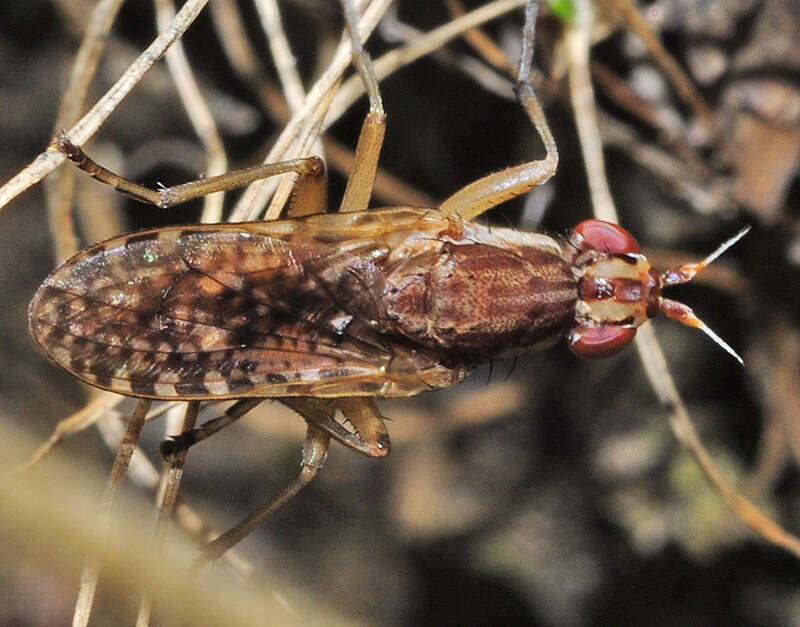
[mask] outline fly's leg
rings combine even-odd
[[[315,426],[349,448],[371,457],[384,457],[390,453],[390,440],[387,427],[372,398],[364,397],[342,397],[334,399],[325,399],[306,397],[281,398],[282,403],[302,416],[309,425]]]
[[[331,436],[351,448],[372,457],[383,457],[390,452],[388,433],[381,417],[371,399],[357,398],[321,399],[298,397],[281,399],[283,403],[299,413],[307,421],[307,433],[302,452],[301,470],[297,478],[276,498],[270,501],[206,546],[200,559],[201,563],[215,560],[240,541],[301,491],[317,474],[325,462]],[[337,412],[341,412],[342,420],[336,420]]]
[[[289,397],[279,399],[282,403],[302,416],[307,423],[315,425],[346,446],[364,454],[374,457],[383,457],[389,453],[390,443],[387,429],[372,399],[360,397],[345,397],[334,399],[320,399],[308,397]],[[242,399],[229,407],[221,416],[207,421],[198,427],[185,431],[162,442],[160,446],[160,453],[167,459],[172,459],[188,450],[192,446],[210,437],[233,423],[253,409],[265,399]]]
[[[207,421],[198,427],[185,431],[162,442],[159,449],[165,459],[170,460],[185,452],[192,446],[208,438],[234,422],[253,409],[265,399],[245,399],[238,401],[228,408],[223,415]]]
[[[544,159],[524,163],[486,176],[462,188],[443,202],[439,208],[442,212],[457,215],[466,220],[472,219],[489,209],[507,200],[525,193],[548,180],[556,172],[558,161],[558,153],[556,145],[540,104],[534,93],[530,80],[537,6],[535,2],[529,0],[527,5],[516,91],[519,99],[545,145],[546,155]]]
[[[346,27],[351,40],[352,52],[352,62],[364,83],[370,102],[370,108],[362,126],[350,175],[340,208],[341,213],[367,210],[370,200],[385,132],[385,115],[372,62],[359,37],[357,27],[358,15],[352,0],[342,0]],[[310,429],[315,427],[350,448],[372,457],[385,457],[390,451],[390,441],[387,428],[373,400],[365,397],[344,397],[336,399],[322,399],[306,397],[280,398],[283,404],[300,414],[306,421]],[[292,216],[309,214],[297,212],[293,204],[287,214]],[[323,207],[324,203],[304,203],[310,209],[316,206]]]
[[[378,82],[370,57],[364,48],[359,36],[357,26],[358,15],[353,0],[342,0],[346,26],[351,39],[353,64],[366,88],[370,103],[370,109],[362,125],[358,141],[353,165],[342,201],[340,211],[345,212],[363,211],[367,209],[370,200],[385,132],[386,118],[379,91]]]
[[[322,399],[299,397],[280,399],[282,403],[300,414],[307,422],[307,436],[303,447],[301,471],[298,477],[276,498],[223,534],[204,549],[201,562],[213,561],[236,544],[302,490],[316,475],[324,463],[331,436],[351,449],[373,457],[382,457],[390,453],[390,440],[385,424],[372,398],[356,398]],[[357,34],[357,14],[351,1],[343,0],[342,4],[353,50],[353,64],[364,82],[370,101],[370,110],[363,124],[357,146],[355,160],[339,211],[360,211],[368,208],[385,130],[385,116],[372,63]],[[162,443],[161,452],[166,458],[174,458],[194,444],[207,438],[232,423],[258,404],[261,399],[245,399],[234,404],[220,417]],[[314,177],[313,172],[302,172],[295,186],[287,215],[295,217],[324,212],[324,178]]]
[[[347,30],[351,40],[352,62],[363,82],[370,102],[370,107],[361,129],[350,174],[340,207],[340,212],[353,212],[367,210],[370,201],[385,132],[386,117],[379,91],[378,81],[374,71],[371,58],[364,48],[358,33],[358,13],[352,0],[341,0]],[[292,203],[287,215],[297,217],[324,211],[325,202],[295,202],[300,194],[315,193],[315,189],[298,186],[304,181],[302,174],[293,192]],[[318,212],[313,209],[319,207]]]
[[[303,450],[302,470],[299,477],[276,499],[210,544],[204,553],[204,559],[214,560],[232,546],[294,496],[316,475],[325,459],[329,438],[333,437],[347,447],[372,457],[385,457],[390,451],[390,441],[387,428],[373,400],[369,398],[359,397],[324,399],[298,397],[281,399],[282,403],[300,414],[307,421],[308,431]],[[370,109],[362,125],[353,165],[340,208],[341,212],[362,211],[368,209],[385,131],[385,115],[371,59],[364,49],[357,30],[357,13],[351,0],[342,0],[346,26],[351,38],[353,63],[365,85],[370,103]],[[289,209],[289,215],[298,215],[293,206]]]
[[[328,434],[309,423],[303,449],[300,474],[294,482],[275,499],[271,501],[211,542],[205,547],[199,561],[199,565],[216,559],[243,539],[256,527],[272,515],[282,506],[296,495],[314,478],[326,460],[330,438]]]
[[[299,476],[274,500],[269,502],[205,547],[201,560],[205,562],[215,560],[238,542],[292,498],[319,472],[326,458],[330,437],[334,438],[348,447],[371,457],[384,457],[391,451],[388,431],[372,399],[356,398],[320,399],[303,397],[280,399],[282,403],[300,414],[307,422],[307,434],[302,453],[302,467]],[[244,399],[235,403],[222,415],[161,443],[160,452],[170,462],[178,461],[191,446],[212,436],[250,411],[265,399]]]
[[[307,157],[235,170],[216,176],[158,190],[148,188],[116,174],[95,162],[79,147],[72,143],[66,135],[62,134],[53,141],[53,146],[94,178],[141,202],[150,203],[162,208],[168,208],[215,192],[226,191],[237,188],[257,180],[284,173],[295,172],[300,175],[300,189],[296,191],[295,198],[304,198],[303,202],[309,202],[305,197],[324,201],[325,177],[324,163],[317,157]]]
[[[308,157],[236,170],[220,175],[158,190],[148,188],[108,170],[91,159],[82,149],[71,142],[65,133],[53,140],[52,147],[64,154],[80,168],[96,179],[139,201],[166,208],[216,192],[231,190],[261,179],[294,171],[299,177],[292,194],[289,214],[296,217],[325,211],[326,176],[323,161],[317,157]],[[385,131],[385,115],[371,59],[364,49],[357,31],[357,12],[352,0],[342,0],[346,25],[352,42],[353,62],[366,87],[370,102],[370,109],[361,129],[353,167],[342,202],[341,211],[361,211],[367,208],[371,195]]]
[[[315,168],[308,168],[301,172],[294,184],[286,213],[287,217],[300,217],[325,212],[327,207],[327,179],[323,166],[321,171]],[[317,157],[310,157],[299,160],[304,161],[311,159],[323,162]]]

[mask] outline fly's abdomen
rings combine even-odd
[[[566,262],[552,251],[538,247],[506,248],[488,244],[448,244],[436,255],[419,258],[419,262],[388,275],[387,307],[392,330],[424,345],[442,350],[451,360],[467,365],[549,344],[568,331],[574,323],[576,302],[578,298],[577,281]]]

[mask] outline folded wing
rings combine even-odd
[[[313,396],[324,397],[362,395],[404,396],[457,382],[465,373],[442,366],[438,354],[377,333],[369,322],[381,315],[380,294],[382,275],[367,256],[341,252],[355,247],[285,240],[239,225],[211,225],[202,227],[160,229],[113,239],[80,253],[49,276],[30,305],[31,334],[54,361],[92,385],[124,394],[165,399],[216,399],[249,396]]]

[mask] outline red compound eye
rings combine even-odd
[[[574,232],[582,236],[584,241],[584,247],[593,249],[603,252],[615,254],[640,253],[640,247],[637,241],[628,231],[616,224],[594,219],[590,219],[582,222],[575,227]]]
[[[585,358],[601,358],[613,355],[625,348],[633,339],[637,329],[606,324],[597,326],[588,326],[577,330],[573,336],[574,340],[571,344],[572,351],[579,356]]]

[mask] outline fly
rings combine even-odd
[[[582,222],[563,241],[543,234],[482,226],[472,220],[490,208],[544,183],[557,171],[557,147],[530,82],[536,4],[528,3],[516,94],[545,144],[546,157],[487,175],[453,194],[437,208],[394,207],[367,211],[385,127],[385,116],[371,63],[355,31],[355,8],[346,0],[343,4],[353,49],[353,61],[371,101],[357,146],[355,163],[338,213],[325,214],[325,167],[317,156],[258,166],[170,188],[151,190],[104,169],[62,134],[51,146],[97,179],[137,199],[164,207],[289,171],[299,175],[285,221],[167,227],[118,237],[83,250],[54,271],[36,292],[28,312],[32,338],[51,359],[83,381],[100,388],[139,398],[191,401],[237,399],[223,415],[162,444],[162,453],[172,458],[239,418],[265,398],[276,398],[302,415],[309,424],[300,477],[279,497],[211,544],[205,555],[217,557],[307,484],[324,463],[331,437],[367,455],[382,457],[389,453],[389,433],[371,397],[404,397],[457,384],[478,364],[548,346],[565,336],[574,352],[583,357],[604,357],[618,352],[633,340],[637,328],[659,312],[702,330],[741,362],[740,358],[684,305],[663,297],[663,288],[686,282],[746,232],[742,231],[703,261],[659,273],[651,267],[633,236],[620,226],[592,219]]]

